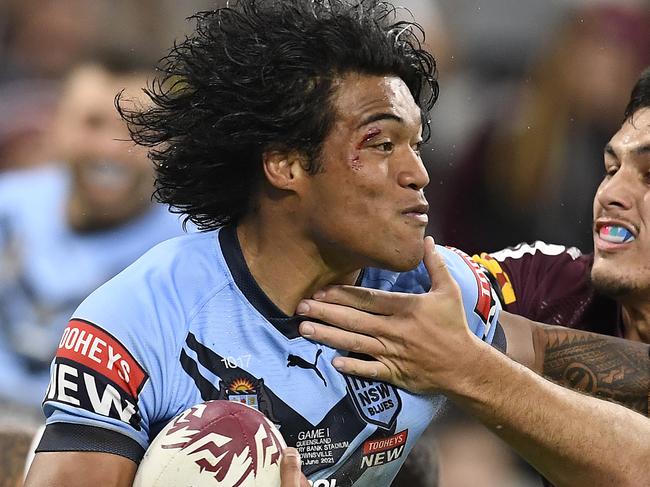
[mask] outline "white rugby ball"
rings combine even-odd
[[[147,450],[137,471],[133,487],[175,487],[179,486],[196,487],[256,487],[260,486],[269,487],[280,486],[280,454],[286,445],[278,429],[261,413],[255,409],[240,403],[221,400],[202,403],[192,407],[175,417],[156,437]]]

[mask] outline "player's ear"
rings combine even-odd
[[[295,151],[288,152],[274,151],[264,152],[262,157],[265,176],[268,182],[277,189],[296,191],[304,178],[308,175],[305,169],[305,163],[303,155]]]

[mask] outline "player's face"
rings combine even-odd
[[[114,96],[124,88],[126,98],[135,96],[145,81],[139,77],[115,77],[97,67],[85,67],[76,71],[68,83],[59,110],[55,138],[61,158],[71,166],[74,177],[73,193],[90,217],[110,222],[125,220],[149,205],[153,186],[153,170],[144,149],[131,142],[127,128],[114,108]]]
[[[606,146],[604,159],[606,174],[596,194],[594,201],[594,241],[595,255],[592,278],[596,287],[611,295],[618,296],[633,296],[647,294],[650,290],[650,108],[645,108],[636,112],[632,118],[627,120]]]
[[[334,98],[335,122],[323,145],[321,155],[322,171],[310,178],[306,197],[310,234],[326,257],[339,260],[342,256],[354,265],[374,265],[396,270],[406,270],[415,267],[423,256],[423,240],[427,223],[428,206],[422,190],[430,181],[418,151],[421,140],[421,120],[420,111],[405,83],[397,77],[351,74],[338,81]]]

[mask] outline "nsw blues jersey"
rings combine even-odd
[[[388,486],[419,436],[444,405],[445,397],[415,395],[388,384],[340,374],[330,363],[341,352],[302,338],[297,332],[301,317],[284,315],[260,289],[247,268],[233,226],[214,232],[189,235],[163,242],[90,296],[78,309],[64,332],[51,372],[51,382],[44,404],[48,426],[38,451],[107,451],[139,461],[150,441],[171,418],[194,404],[213,399],[237,401],[257,408],[279,427],[287,443],[301,451],[303,470],[315,486]],[[452,249],[439,248],[461,289],[468,323],[474,333],[488,342],[493,338],[499,308],[487,280],[464,254]],[[365,268],[358,282],[361,286],[400,292],[427,293],[431,284],[422,263],[414,271],[401,273]]]

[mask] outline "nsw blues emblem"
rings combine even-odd
[[[358,377],[345,375],[348,391],[359,414],[364,421],[381,427],[389,430],[393,425],[402,407],[402,402],[396,387],[387,383],[362,379]]]

